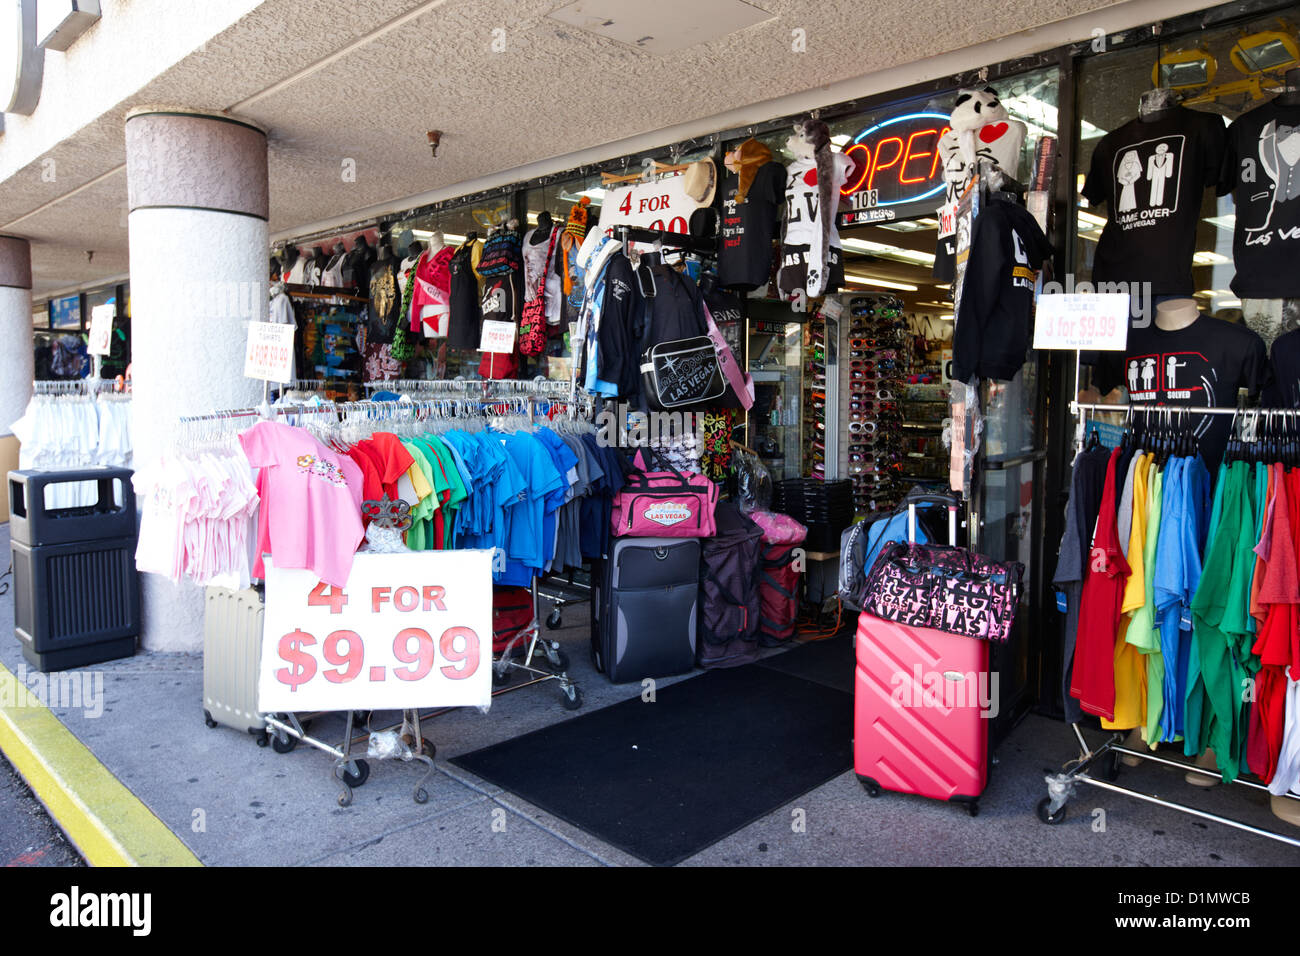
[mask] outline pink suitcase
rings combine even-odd
[[[997,684],[988,677],[989,650],[987,641],[886,621],[864,612],[860,615],[856,638],[854,758],[856,773],[869,795],[877,798],[884,789],[966,804],[970,816],[978,815],[978,800],[987,782],[989,758],[989,721],[997,712]],[[950,540],[955,539],[956,511],[950,507]],[[914,528],[915,508],[912,504],[909,528]]]

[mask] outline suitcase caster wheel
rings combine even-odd
[[[267,747],[270,743],[270,739],[266,731],[263,731],[255,737],[256,743],[258,747],[263,748]]]
[[[362,759],[354,761],[358,771],[354,774],[346,770],[346,764],[342,770],[341,778],[345,785],[351,788],[357,788],[363,785],[368,778],[370,770],[368,762]]]
[[[1051,797],[1044,797],[1038,803],[1036,809],[1037,815],[1041,822],[1050,825],[1055,825],[1060,823],[1065,819],[1066,813],[1066,806],[1062,805],[1054,814],[1050,813]]]
[[[583,701],[580,689],[576,684],[571,684],[566,688],[562,689],[561,696],[561,702],[564,709],[572,711],[579,709],[582,705]]]
[[[204,719],[205,725],[209,728],[215,728],[219,725],[211,716],[209,712],[205,710],[204,713]]]
[[[562,625],[562,620],[560,608],[556,607],[551,610],[546,619],[546,627],[551,630],[559,629]]]
[[[872,781],[862,780],[862,786],[870,798],[874,799],[880,797],[882,793],[882,789],[879,785]]]
[[[971,803],[967,804],[967,811],[969,816],[973,818],[979,816],[979,807],[978,803]]]
[[[414,795],[414,799],[417,804],[425,804],[428,800],[428,794],[424,788],[418,788]]]

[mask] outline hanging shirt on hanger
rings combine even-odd
[[[1113,663],[1115,643],[1126,579],[1130,572],[1117,534],[1114,475],[1120,450],[1116,449],[1110,453],[1104,480],[1102,500],[1086,567],[1081,599],[1078,637],[1075,651],[1070,692],[1078,700],[1083,711],[1113,720],[1115,691]]]
[[[280,422],[262,421],[240,434],[239,440],[250,465],[257,469],[257,488],[261,503],[254,576],[265,577],[262,555],[270,552],[278,568],[309,568],[321,580],[336,587],[345,587],[356,549],[365,536],[360,513],[362,476],[351,459],[334,453],[304,431]]]

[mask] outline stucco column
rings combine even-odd
[[[128,188],[132,323],[133,437],[136,467],[148,467],[168,445],[180,416],[254,405],[261,399],[261,385],[242,376],[248,321],[264,319],[267,311],[268,203],[266,132],[255,124],[221,114],[162,107],[131,110],[125,124]],[[186,582],[177,586],[157,575],[143,575],[144,647],[156,650],[196,650],[202,647],[202,590]]]
[[[0,480],[10,470],[17,469],[19,461],[19,442],[9,426],[23,415],[31,391],[34,374],[34,357],[32,327],[31,263],[29,242],[21,237],[0,236]],[[0,521],[8,521],[8,494],[0,492]]]

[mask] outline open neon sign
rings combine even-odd
[[[859,133],[843,151],[854,161],[854,169],[841,192],[846,198],[860,191],[876,191],[876,206],[895,206],[939,196],[944,191],[943,162],[938,146],[940,138],[950,129],[948,117],[942,113],[918,112],[890,118]]]

